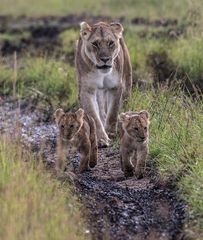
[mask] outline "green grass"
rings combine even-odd
[[[74,53],[76,41],[79,37],[79,27],[78,25],[78,30],[72,29],[67,30],[63,32],[59,35],[59,38],[62,43],[63,50],[68,54],[73,54],[74,56]]]
[[[150,156],[157,168],[161,178],[165,180],[172,176],[178,177],[178,186],[181,192],[182,197],[188,204],[190,225],[194,227],[190,231],[190,235],[195,239],[202,239],[203,235],[203,173],[202,169],[203,159],[203,117],[202,113],[203,109],[203,102],[201,101],[195,102],[179,90],[165,90],[147,91],[141,92],[135,89],[133,93],[132,100],[126,108],[131,110],[138,111],[142,109],[145,109],[149,111],[151,116],[150,135]]]
[[[203,38],[194,36],[195,37],[185,38],[181,38],[176,42],[174,44],[173,48],[172,48],[170,53],[169,53],[171,58],[177,66],[181,68],[184,72],[188,74],[188,75],[192,80],[196,81],[202,77],[203,61],[201,54],[203,50],[203,44],[202,39]]]
[[[17,72],[16,85],[17,93],[18,97],[22,98],[27,97],[39,91],[41,95],[49,99],[53,106],[54,107],[59,107],[59,106],[67,108],[73,105],[77,100],[77,92],[76,87],[77,83],[75,77],[75,71],[73,67],[60,61],[57,61],[53,59],[47,59],[46,57],[36,58],[28,58],[30,57],[19,60],[17,63]],[[9,66],[3,63],[0,67],[0,84],[1,88],[0,93],[6,95],[12,94],[13,85],[15,77],[14,74],[14,69]]]
[[[202,56],[203,46],[202,37],[197,34],[197,35],[186,34],[180,37],[175,40],[171,40],[167,38],[155,38],[148,36],[143,39],[139,37],[137,27],[129,26],[126,31],[125,36],[126,43],[129,49],[130,54],[132,63],[133,69],[137,74],[140,78],[144,78],[146,74],[153,74],[153,69],[149,67],[148,63],[149,57],[152,54],[160,55],[164,52],[168,58],[165,63],[167,66],[169,63],[167,60],[174,66],[174,70],[183,75],[187,75],[191,82],[201,82],[203,75],[202,76],[203,62]],[[150,26],[149,31],[152,29]]]
[[[73,239],[71,240],[80,240],[85,239],[84,234],[84,229],[81,216],[80,214],[78,201],[71,191],[69,186],[67,183],[62,185],[47,172],[39,162],[29,153],[22,150],[22,148],[5,137],[1,136],[0,145],[0,203],[1,207],[0,216],[1,220],[0,233],[0,239],[5,240],[28,240],[26,239],[35,240],[41,239],[46,240],[56,239],[61,240]]]
[[[110,0],[112,1],[102,0],[97,1],[91,0],[86,0],[82,1],[76,0],[42,0],[44,1],[36,0],[34,2],[31,0],[1,0],[0,9],[1,14],[24,15],[24,14],[29,15],[35,16],[46,15],[53,15],[76,14],[87,13],[93,15],[107,15],[113,17],[117,17],[124,16],[128,19],[135,17],[158,18],[165,18],[170,17],[177,18],[186,17],[190,12],[192,13],[197,9],[202,8],[200,0],[191,1],[193,0],[178,0],[180,1],[173,0],[169,1],[149,0],[142,1],[138,0],[128,0],[124,1],[118,0]]]

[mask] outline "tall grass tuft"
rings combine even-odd
[[[77,199],[73,195],[68,184],[61,186],[59,182],[51,177],[43,168],[42,164],[36,162],[36,159],[29,153],[24,151],[17,144],[13,143],[7,138],[1,136],[0,145],[0,207],[1,205],[0,216],[1,221],[0,230],[0,239],[5,240],[12,240],[10,239],[21,240],[33,239],[53,240],[51,239],[65,240],[70,239],[75,240],[84,239],[83,227]]]
[[[154,91],[148,90],[141,92],[136,89],[134,89],[131,101],[125,110],[132,109],[130,110],[139,111],[144,108],[149,111],[151,116],[150,135],[150,158],[155,164],[158,170],[160,177],[165,180],[172,176],[173,176],[178,180],[177,185],[178,185],[183,198],[188,204],[189,211],[190,215],[189,216],[194,226],[194,233],[191,234],[203,233],[203,173],[202,169],[203,165],[203,113],[203,102],[200,100],[196,102],[182,92],[178,89],[158,89]],[[195,236],[195,239],[201,239],[202,235]]]

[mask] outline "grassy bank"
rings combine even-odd
[[[179,181],[177,183],[183,198],[188,204],[189,216],[187,224],[188,233],[194,239],[203,239],[203,173],[202,169],[203,159],[203,117],[202,113],[203,109],[203,102],[199,101],[195,102],[179,90],[173,89],[164,90],[146,91],[141,92],[138,90],[134,90],[132,100],[126,108],[126,109],[132,109],[136,111],[143,109],[147,109],[150,113],[151,117],[150,136],[150,157],[155,164],[162,179],[165,180],[173,176]]]
[[[101,9],[103,15],[107,15],[113,17],[117,17],[124,16],[128,19],[135,17],[160,18],[166,18],[168,17],[179,18],[186,15],[189,12],[193,12],[193,9],[197,9],[202,7],[200,0],[190,1],[192,0],[181,0],[177,1],[173,0],[169,1],[149,0],[143,1],[137,0],[131,1],[133,0],[120,1],[122,0],[113,0],[109,1],[105,0],[96,1],[90,0],[81,1],[77,0],[43,0],[45,1],[36,0],[34,4],[32,0],[1,0],[0,9],[1,14],[24,15],[40,16],[43,15],[50,15],[79,14],[84,13],[97,15],[101,15]]]
[[[84,239],[84,228],[83,228],[77,200],[72,194],[68,184],[61,186],[59,182],[51,177],[43,168],[42,164],[36,163],[36,159],[29,153],[23,152],[21,147],[11,142],[2,136],[1,136],[0,145],[0,203],[1,207],[0,216],[1,221],[0,232],[0,239],[5,240],[16,239],[14,240],[41,239],[48,240],[53,239],[64,240],[70,239],[75,240]]]
[[[43,98],[47,99],[55,109],[59,104],[65,108],[69,107],[76,102],[77,98],[77,94],[74,68],[69,65],[57,60],[51,59],[44,57],[34,58],[26,57],[17,61],[17,67],[15,68],[13,58],[8,66],[5,62],[0,65],[0,94],[7,95],[13,95],[13,88],[17,89],[16,90],[16,97],[21,98],[25,98],[30,96],[36,93]]]

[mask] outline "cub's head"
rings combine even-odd
[[[85,54],[97,69],[104,73],[110,72],[114,61],[118,54],[120,50],[120,39],[122,36],[123,28],[121,24],[119,23],[113,23],[109,24],[102,22],[100,22],[91,26],[86,23],[87,22],[83,22],[80,24],[81,30],[80,28],[80,33],[83,44],[83,47]]]
[[[70,113],[70,112],[65,113],[62,109],[57,109],[54,114],[55,121],[59,128],[59,132],[63,140],[71,140],[80,130],[83,124],[84,120],[84,110],[80,108],[79,110],[74,113]]]
[[[144,142],[148,139],[149,133],[149,114],[147,111],[143,110],[144,111],[136,112],[129,112],[120,114],[120,121],[122,122],[122,126],[125,131],[126,131],[128,135],[135,139],[136,139],[137,142]]]

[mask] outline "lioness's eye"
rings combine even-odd
[[[98,42],[96,41],[91,43],[93,44],[92,45],[97,48],[99,47]]]
[[[69,128],[73,128],[74,126],[75,125],[71,124],[70,123]]]
[[[109,44],[110,47],[113,47],[114,46],[114,42],[112,41],[110,41]]]
[[[61,128],[64,129],[64,125],[61,125]]]
[[[133,128],[137,131],[138,131],[138,128],[137,127]]]
[[[144,130],[147,130],[147,127],[144,127]]]

